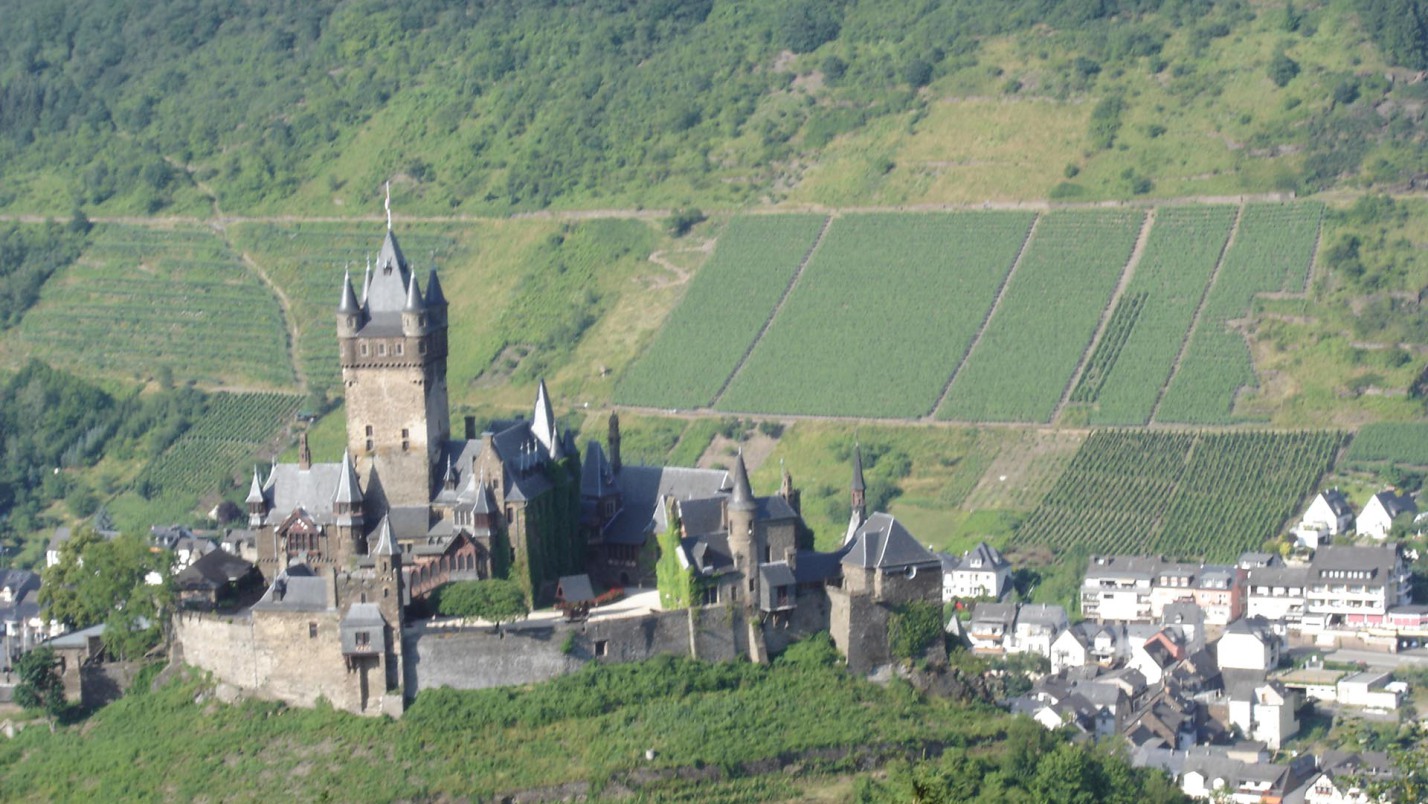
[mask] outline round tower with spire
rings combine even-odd
[[[758,503],[752,492],[743,455],[741,450],[736,457],[732,475],[732,493],[727,502],[728,544],[735,571],[739,577],[736,596],[737,600],[749,605],[756,604],[760,557],[763,553],[755,524]]]

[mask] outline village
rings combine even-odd
[[[960,555],[938,554],[892,514],[868,508],[861,449],[853,444],[848,472],[848,525],[835,550],[815,550],[790,469],[772,494],[755,493],[741,451],[729,469],[624,465],[619,415],[611,412],[605,438],[580,445],[560,425],[543,381],[530,414],[452,431],[445,390],[446,300],[434,269],[423,291],[388,223],[380,255],[357,285],[344,278],[336,313],[347,399],[347,447],[340,460],[316,461],[301,430],[297,461],[254,470],[243,507],[215,508],[216,530],[157,524],[149,533],[151,551],[171,557],[169,581],[178,603],[167,639],[170,660],[210,672],[226,701],[252,696],[312,707],[320,700],[356,715],[398,717],[422,689],[516,686],[572,673],[588,662],[631,662],[659,655],[765,663],[802,637],[828,632],[852,674],[886,678],[905,672],[916,657],[941,667],[961,653],[994,660],[1005,680],[1004,708],[1087,741],[1124,742],[1136,766],[1164,769],[1190,797],[1238,801],[1364,802],[1366,781],[1396,773],[1390,758],[1365,738],[1362,751],[1311,754],[1292,747],[1314,730],[1415,720],[1415,681],[1428,665],[1428,605],[1413,604],[1412,554],[1397,539],[1421,523],[1411,494],[1375,492],[1356,514],[1346,494],[1330,487],[1313,497],[1276,552],[1246,552],[1233,564],[1186,563],[1152,555],[1090,555],[1071,606],[1026,602],[1010,561],[985,541]],[[17,681],[9,670],[32,649],[50,649],[58,659],[67,697],[86,706],[103,705],[132,682],[133,667],[106,655],[102,624],[66,633],[40,606],[41,574],[12,568],[0,576],[4,661],[0,699],[11,698]],[[503,623],[433,615],[429,601],[447,584],[487,582],[495,577],[519,582],[532,611]],[[902,656],[891,644],[895,621],[917,608],[940,612],[946,636]],[[54,531],[45,564],[73,561],[74,532],[66,526]],[[115,539],[118,533],[100,526],[85,539]]]

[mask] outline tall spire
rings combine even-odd
[[[350,277],[350,271],[345,271],[338,312],[348,314],[355,314],[361,311],[351,284]]]
[[[385,182],[385,197],[384,206],[386,214],[387,228],[390,233],[392,229],[391,196],[390,189],[390,181]]]
[[[749,511],[756,510],[757,503],[752,492],[741,448],[736,457],[733,472],[733,487],[730,507],[736,510]]]
[[[364,501],[354,465],[350,457],[350,450],[345,450],[342,460],[342,467],[337,488],[334,494],[334,504],[355,505]]]
[[[258,469],[255,464],[249,491],[245,501],[248,504],[261,504],[265,502]]]
[[[554,453],[554,446],[557,435],[555,419],[546,384],[543,378],[539,381],[538,391],[531,428],[533,436],[550,452]]]

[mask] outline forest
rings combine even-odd
[[[208,211],[208,192],[225,211],[312,207],[350,190],[366,194],[393,178],[417,209],[501,212],[614,200],[733,205],[760,198],[786,171],[840,135],[932,107],[922,87],[977,67],[988,38],[1040,28],[1057,51],[1034,88],[1026,78],[1006,77],[1005,92],[1063,100],[1090,92],[1102,96],[1088,139],[1094,152],[1124,142],[1129,108],[1117,76],[1149,70],[1182,94],[1211,100],[1225,89],[1204,61],[1209,47],[1254,19],[1258,7],[1241,0],[1009,0],[1003,3],[870,0],[733,3],[713,0],[636,0],[630,3],[496,0],[472,5],[434,0],[253,4],[230,0],[131,0],[75,5],[49,0],[22,0],[8,8],[9,35],[0,45],[0,163],[10,180],[0,191],[0,207],[64,214],[73,206],[139,213]],[[1407,177],[1421,138],[1406,119],[1384,128],[1352,100],[1388,89],[1369,77],[1336,73],[1335,102],[1284,132],[1273,119],[1260,125],[1260,138],[1309,138],[1301,176],[1281,180],[1313,189],[1358,171],[1376,141],[1392,144],[1374,167],[1380,178]],[[1349,5],[1392,66],[1421,68],[1427,42],[1419,0],[1359,0]],[[1281,24],[1286,35],[1308,36],[1331,7],[1290,5]],[[1282,87],[1309,66],[1287,55],[1281,44],[1275,81]],[[1149,192],[1155,178],[1132,166],[1125,192]]]

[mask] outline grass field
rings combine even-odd
[[[1151,554],[1232,562],[1242,551],[1256,549],[1277,535],[1330,466],[1344,435],[1331,431],[1287,433],[1251,432],[1228,434],[1128,431],[1097,431],[1084,444],[1058,482],[1014,537],[1016,545],[1049,547],[1059,552]]]
[[[721,410],[778,413],[809,413],[887,417],[915,417],[929,414],[952,371],[967,349],[1026,235],[1030,217],[1024,213],[973,213],[947,214],[857,214],[839,218],[771,326],[716,406]]]
[[[1176,357],[1188,333],[1196,309],[1224,249],[1235,214],[1234,208],[1219,206],[1159,208],[1144,251],[1126,290],[1126,298],[1143,298],[1143,302],[1117,353],[1094,378],[1098,385],[1083,398],[1073,400],[1091,405],[1090,422],[1105,425],[1138,425],[1148,422],[1161,389],[1169,379]],[[1088,370],[1081,382],[1092,376]]]
[[[1242,388],[1257,384],[1249,348],[1242,333],[1232,323],[1249,315],[1255,295],[1302,286],[1315,251],[1323,206],[1317,203],[1292,204],[1249,204],[1243,209],[1236,232],[1180,364],[1156,412],[1156,421],[1203,424],[1231,423],[1235,398]]]
[[[166,370],[171,378],[194,380],[209,385],[291,388],[295,381],[281,310],[275,297],[212,232],[203,227],[163,229],[145,226],[107,225],[96,229],[81,259],[57,273],[43,288],[40,301],[25,317],[15,333],[16,345],[24,352],[84,374],[150,381]]]
[[[615,399],[619,403],[667,408],[695,408],[709,405],[751,347],[827,221],[823,216],[791,215],[737,216],[725,229],[711,258],[701,269],[649,350],[634,364],[616,386]]]
[[[1049,422],[1087,348],[1130,257],[1145,214],[1139,211],[1114,209],[1051,212],[1042,217],[981,338],[958,373],[938,414],[940,418],[970,421]]]

